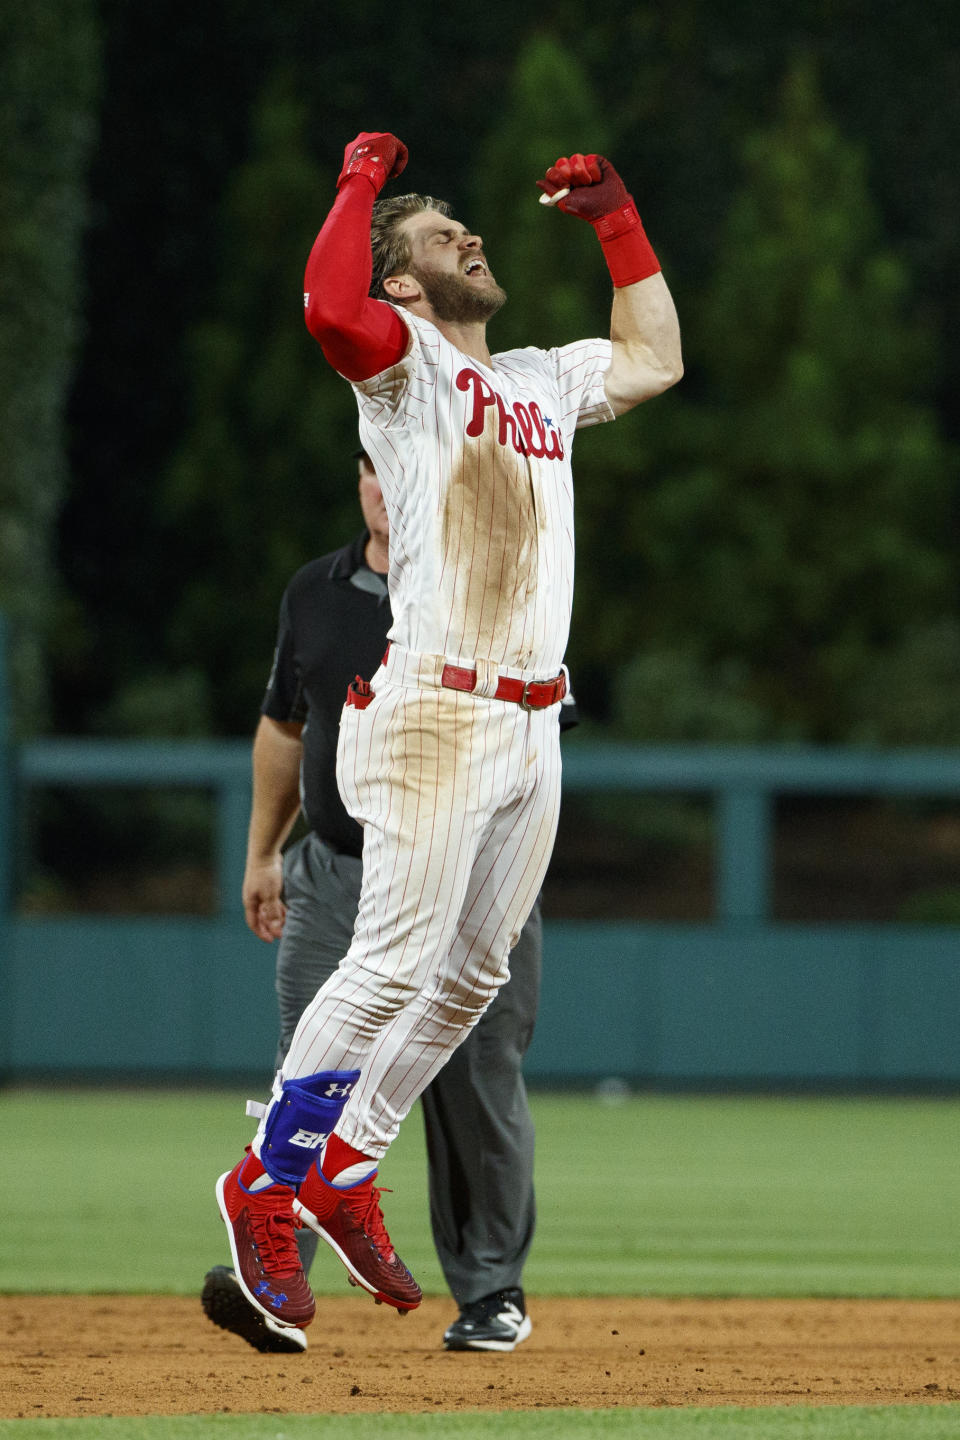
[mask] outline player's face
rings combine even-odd
[[[462,224],[435,211],[424,211],[410,217],[403,226],[410,248],[409,273],[418,284],[437,319],[453,323],[484,322],[499,310],[507,296],[494,279],[484,255],[481,237],[470,232]]]
[[[361,458],[358,462],[358,489],[361,509],[366,527],[373,537],[384,544],[389,543],[389,529],[386,511],[380,485],[375,472],[366,460]]]

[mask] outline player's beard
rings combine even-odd
[[[461,324],[487,321],[500,309],[506,300],[506,292],[490,277],[490,285],[482,289],[473,286],[464,275],[433,272],[410,266],[409,271],[422,287],[424,295],[437,319],[449,323]]]

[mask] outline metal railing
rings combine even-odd
[[[771,917],[774,805],[783,794],[960,797],[960,750],[876,750],[790,746],[739,747],[694,745],[654,746],[579,743],[574,738],[564,744],[564,790],[569,793],[596,792],[706,794],[712,798],[716,823],[715,875],[716,923],[767,923]],[[211,789],[215,797],[215,864],[221,912],[235,909],[243,872],[250,799],[250,741],[168,741],[43,738],[13,748],[4,705],[4,636],[0,617],[0,915],[8,913],[11,905],[14,820],[32,786],[194,787]]]

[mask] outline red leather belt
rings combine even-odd
[[[492,698],[515,702],[526,710],[538,710],[546,708],[562,700],[566,692],[566,676],[562,671],[554,680],[540,682],[500,676]],[[477,670],[445,664],[441,673],[441,685],[446,688],[467,692],[474,692],[477,681]]]
[[[524,681],[517,678],[500,676],[492,698],[518,703],[525,710],[543,710],[562,700],[567,692],[566,672],[561,672],[555,679],[544,681]],[[441,687],[471,693],[475,690],[477,682],[477,670],[448,664],[442,666]],[[346,704],[361,709],[370,704],[374,695],[368,683],[358,676],[348,689]],[[385,665],[390,649],[389,644],[382,660]]]

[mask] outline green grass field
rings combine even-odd
[[[960,1172],[960,1100],[640,1096],[613,1105],[592,1096],[534,1095],[537,1136],[538,1233],[525,1279],[530,1294],[585,1294],[960,1297],[957,1195]],[[0,1093],[0,1117],[8,1158],[0,1173],[0,1292],[126,1292],[196,1294],[203,1271],[228,1256],[211,1186],[252,1135],[242,1093],[202,1092],[6,1090]],[[306,1440],[386,1440],[415,1435],[557,1437],[648,1435],[654,1440],[797,1440],[807,1436],[885,1440],[960,1436],[960,1405],[924,1407],[576,1412],[377,1417],[225,1416],[148,1420],[0,1421],[0,1437],[126,1440]],[[419,1114],[412,1115],[382,1169],[389,1223],[426,1292],[445,1293],[427,1225],[424,1144]],[[342,1292],[341,1276],[329,1267],[315,1274],[318,1291]]]
[[[960,1296],[957,1196],[960,1179],[960,1100],[636,1097],[614,1105],[586,1096],[536,1095],[538,1230],[526,1277],[528,1290],[541,1294]],[[0,1290],[7,1292],[142,1292],[192,1294],[208,1265],[227,1260],[226,1241],[212,1192],[216,1176],[234,1162],[253,1131],[240,1093],[17,1091],[0,1091],[0,1125],[9,1147],[0,1176]],[[427,1225],[425,1152],[419,1111],[410,1116],[384,1165],[380,1179],[395,1192],[385,1200],[391,1231],[403,1235],[404,1255],[428,1293],[445,1293]],[[332,1270],[329,1291],[339,1294],[342,1278]]]
[[[818,1409],[784,1408],[664,1411],[592,1411],[504,1412],[499,1415],[450,1414],[418,1416],[233,1416],[0,1421],[0,1440],[514,1440],[660,1440],[956,1440],[960,1432],[960,1406],[940,1407],[859,1407]]]

